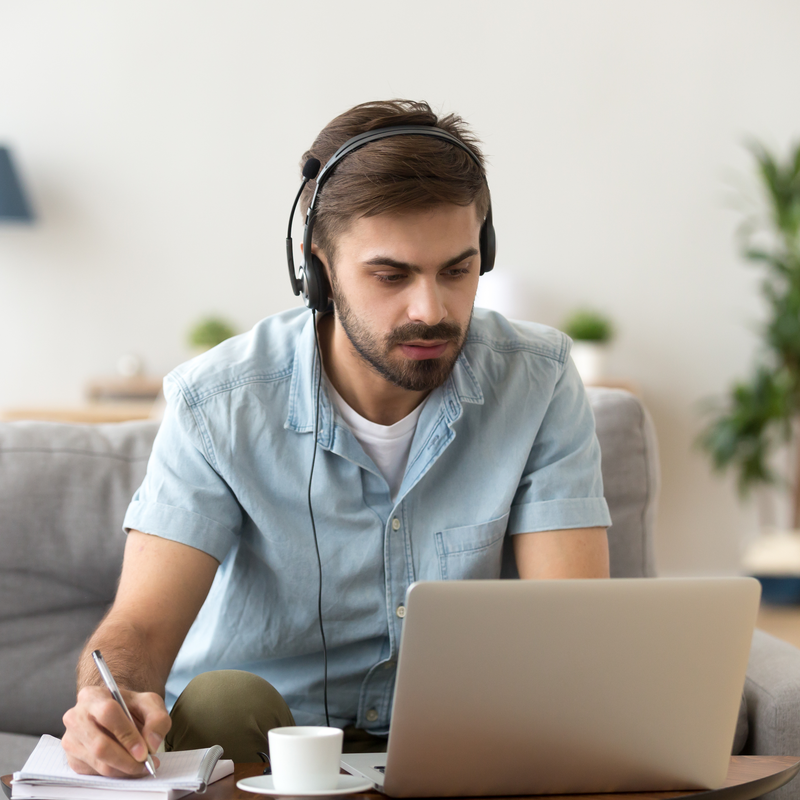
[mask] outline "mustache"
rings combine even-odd
[[[396,328],[387,338],[387,345],[392,346],[411,341],[440,340],[450,340],[458,342],[462,336],[462,327],[454,322],[444,321],[432,326],[428,326],[422,323],[409,323]]]

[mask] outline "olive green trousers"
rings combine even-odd
[[[272,728],[295,725],[291,711],[279,692],[268,682],[255,674],[236,670],[221,670],[201,674],[191,681],[177,700],[171,712],[172,726],[165,739],[165,747],[168,751],[204,748],[217,744],[223,747],[225,757],[238,763],[259,761],[258,751],[269,753],[267,732]],[[344,731],[344,752],[385,752],[388,739],[370,734],[349,725]]]

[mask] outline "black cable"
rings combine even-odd
[[[324,677],[323,692],[326,722],[327,726],[330,727],[327,693],[328,676],[327,657],[327,649],[322,616],[322,565],[313,512],[311,496],[311,489],[317,450],[321,385],[322,363],[316,321],[316,311],[312,309],[312,322],[314,330],[316,353],[319,364],[319,371],[317,377],[316,402],[314,433],[314,445],[308,487],[308,505],[319,568],[318,616],[323,648],[323,655]]]

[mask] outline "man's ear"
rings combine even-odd
[[[312,243],[312,254],[316,256],[323,264],[325,268],[326,276],[329,280],[330,277],[328,260],[323,250],[320,249],[318,245]],[[302,243],[301,245],[301,252],[302,250]]]

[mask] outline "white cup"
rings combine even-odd
[[[274,787],[278,792],[295,793],[335,790],[338,786],[343,738],[343,731],[337,728],[313,726],[279,727],[268,731],[270,762]]]

